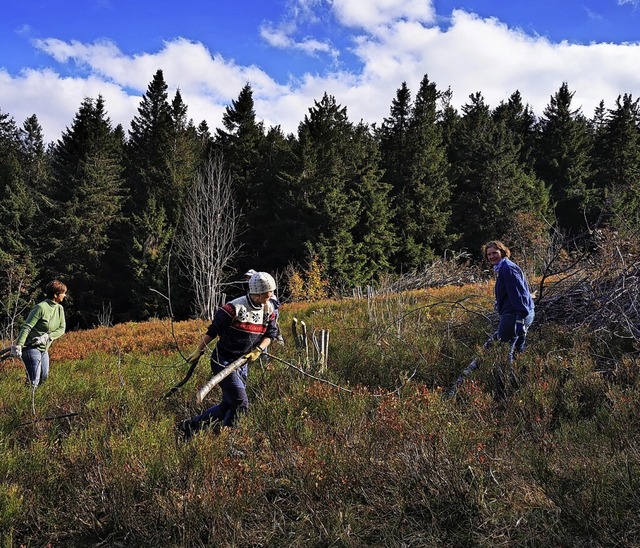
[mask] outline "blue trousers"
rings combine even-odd
[[[498,328],[498,340],[509,343],[511,346],[509,357],[510,362],[512,362],[514,351],[520,353],[524,350],[526,341],[526,335],[516,336],[515,332],[516,316],[513,314],[504,314],[500,316]],[[531,311],[529,315],[524,318],[524,324],[527,331],[534,319],[535,315],[534,311]]]
[[[245,364],[223,379],[219,385],[222,390],[222,401],[218,404],[208,409],[199,415],[190,420],[192,429],[198,429],[201,425],[215,421],[221,421],[223,426],[233,427],[238,416],[248,410],[249,402],[246,390],[246,384],[248,373],[248,364]],[[225,359],[220,356],[215,351],[212,353],[211,368],[214,375],[223,370],[225,366],[235,360],[231,359]]]
[[[47,350],[43,352],[35,348],[23,348],[22,353],[22,359],[25,365],[28,381],[34,388],[46,381],[49,375],[49,355]]]
[[[526,334],[518,336],[515,332],[516,316],[512,314],[502,314],[500,318],[497,334],[497,339],[501,342],[506,342],[509,344],[508,369],[496,364],[493,371],[495,385],[494,388],[494,397],[498,400],[504,399],[509,388],[516,389],[520,384],[516,373],[513,368],[514,352],[520,353],[524,350],[526,341]],[[524,324],[527,331],[534,318],[534,310],[524,320]]]

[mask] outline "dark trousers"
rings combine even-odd
[[[222,401],[218,404],[208,409],[191,420],[191,424],[192,428],[196,429],[202,425],[216,421],[221,421],[223,426],[234,426],[238,416],[248,410],[249,402],[246,390],[246,384],[248,373],[248,363],[244,365],[223,379],[219,385],[222,390]],[[211,368],[214,375],[223,370],[225,366],[235,360],[231,359],[224,359],[214,351],[212,355]]]
[[[524,351],[526,340],[526,333],[519,336],[515,334],[516,316],[512,314],[502,314],[500,318],[496,339],[502,342],[509,343],[508,365],[498,364],[494,367],[493,373],[494,379],[494,395],[496,399],[501,400],[505,398],[508,389],[517,389],[520,384],[516,373],[513,367],[514,355]],[[527,331],[534,318],[533,310],[524,320],[524,324]]]

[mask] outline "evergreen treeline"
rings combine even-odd
[[[70,287],[70,327],[96,325],[99,314],[108,308],[117,322],[167,315],[169,296],[174,317],[192,315],[190,279],[174,256],[175,236],[187,228],[181,222],[191,186],[212,157],[222,158],[231,180],[243,227],[237,243],[240,250],[231,277],[249,267],[276,272],[317,259],[330,279],[346,287],[374,282],[382,275],[414,271],[448,249],[465,249],[477,256],[484,240],[525,232],[532,237],[553,227],[578,234],[594,219],[624,220],[628,227],[640,228],[640,125],[638,100],[623,94],[610,109],[602,102],[590,120],[572,104],[573,93],[564,82],[538,119],[517,91],[492,110],[478,92],[458,111],[451,105],[451,90],[441,90],[425,75],[415,93],[402,83],[381,126],[349,122],[346,109],[327,93],[310,107],[295,134],[285,134],[279,126],[267,128],[256,119],[251,85],[247,83],[224,113],[222,127],[212,132],[204,121],[195,127],[179,91],[171,99],[161,70],[156,71],[128,131],[111,124],[103,98],[86,98],[61,138],[46,147],[36,114],[18,126],[9,114],[0,111],[0,257],[3,295],[17,291],[26,302],[29,289],[58,276]],[[6,301],[4,313],[19,309],[19,303]]]

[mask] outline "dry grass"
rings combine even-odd
[[[640,533],[637,492],[640,484],[640,366],[636,353],[618,349],[617,375],[598,374],[597,337],[557,324],[546,324],[531,332],[529,349],[517,362],[524,384],[507,402],[494,403],[491,392],[491,363],[503,358],[501,349],[485,355],[482,365],[453,401],[443,401],[442,391],[478,351],[491,324],[491,286],[485,283],[355,299],[284,305],[280,318],[286,334],[294,316],[305,320],[310,328],[331,330],[328,379],[351,392],[303,376],[277,359],[253,368],[250,377],[251,410],[235,431],[201,432],[187,444],[178,442],[173,424],[200,410],[193,401],[194,389],[208,377],[207,365],[201,365],[190,383],[166,401],[161,396],[184,372],[176,349],[190,350],[206,327],[205,322],[127,324],[65,335],[52,349],[52,378],[31,398],[16,366],[4,368],[0,381],[1,406],[0,423],[0,537],[3,546],[340,546],[347,547],[392,546],[636,546]],[[302,358],[291,342],[272,351],[286,363],[297,364]]]

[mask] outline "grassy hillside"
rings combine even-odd
[[[493,328],[491,286],[481,285],[384,295],[377,298],[284,305],[280,319],[287,344],[271,348],[275,358],[250,370],[251,411],[234,431],[201,432],[187,443],[179,441],[173,425],[198,411],[193,394],[209,377],[208,361],[203,359],[189,384],[166,400],[162,395],[187,372],[178,350],[188,355],[205,327],[205,323],[160,321],[69,333],[53,346],[51,379],[32,395],[18,362],[4,361],[0,373],[0,536],[3,546],[346,546],[637,546],[640,538],[640,392],[637,354],[621,355],[614,368],[603,369],[598,359],[602,352],[590,334],[547,323],[531,330],[528,349],[517,363],[523,386],[502,403],[493,402],[492,367],[506,359],[505,347],[485,351],[481,367],[451,401],[441,395],[476,354]],[[306,322],[309,337],[323,329],[330,331],[327,372],[319,372],[314,353],[297,350],[289,331],[293,317]],[[204,403],[211,406],[220,395],[216,388]]]

